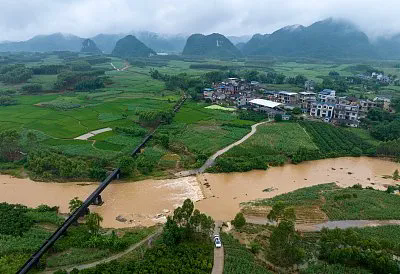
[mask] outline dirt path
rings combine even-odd
[[[271,122],[271,120],[268,121],[259,123],[252,125],[251,130],[251,132],[246,135],[241,139],[218,151],[214,154],[205,162],[203,166],[198,169],[183,171],[175,174],[175,176],[180,177],[184,177],[202,173],[208,168],[213,166],[217,157],[218,157],[225,153],[234,147],[239,145],[241,144],[248,139],[257,132],[257,127],[260,125],[265,124]]]
[[[353,228],[357,228],[372,227],[390,225],[400,225],[400,220],[342,220],[340,221],[329,221],[317,224],[296,224],[296,230],[304,232],[318,232],[325,228],[332,229],[337,228],[342,229]],[[250,216],[246,216],[246,221],[249,223],[263,225],[270,224],[274,224],[267,220],[267,218],[262,217]]]
[[[162,230],[162,227],[155,232],[139,242],[133,245],[127,249],[122,252],[106,258],[90,263],[80,265],[59,267],[51,269],[46,270],[42,273],[52,273],[57,270],[60,269],[65,269],[68,273],[75,269],[81,270],[94,267],[100,264],[105,263],[118,259],[127,254],[131,252],[141,246],[152,241],[153,238],[161,234]]]

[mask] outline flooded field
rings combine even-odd
[[[266,171],[253,171],[245,173],[217,174],[205,174],[177,179],[163,180],[147,180],[129,183],[122,183],[114,182],[101,194],[105,203],[99,207],[92,206],[90,209],[104,216],[103,227],[126,227],[138,225],[151,225],[157,222],[163,222],[168,214],[186,198],[190,198],[196,202],[196,207],[210,215],[217,220],[231,220],[240,208],[240,203],[257,199],[271,197],[300,188],[323,183],[335,182],[340,186],[349,186],[359,183],[365,186],[372,186],[383,190],[386,185],[395,183],[389,179],[383,179],[382,175],[391,175],[395,169],[400,169],[400,164],[374,158],[362,157],[358,158],[345,158],[329,159],[307,162],[296,165],[286,165],[282,167],[273,167]],[[46,183],[34,182],[28,179],[19,179],[4,175],[0,175],[0,202],[19,203],[32,207],[44,204],[60,206],[60,212],[68,212],[68,202],[74,197],[78,197],[83,200],[96,188],[97,184],[89,183]],[[271,191],[264,192],[265,188]]]

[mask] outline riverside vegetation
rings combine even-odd
[[[235,226],[235,231],[228,235],[222,234],[227,246],[227,258],[225,268],[225,273],[239,273],[243,270],[241,260],[247,269],[254,269],[255,273],[262,271],[266,274],[270,269],[274,272],[297,271],[304,273],[400,273],[398,258],[400,250],[400,246],[397,240],[397,236],[400,232],[400,225],[390,225],[373,227],[342,229],[323,229],[318,232],[297,232],[294,226],[297,221],[301,223],[305,220],[298,220],[307,207],[319,206],[327,215],[329,220],[386,219],[393,219],[400,220],[400,216],[393,212],[397,211],[400,201],[400,196],[391,194],[387,191],[379,191],[368,188],[364,189],[359,185],[343,189],[338,187],[334,184],[324,184],[297,190],[289,193],[276,196],[270,199],[257,201],[252,205],[259,206],[270,206],[271,210],[266,218],[277,223],[277,225],[257,225],[237,221],[242,219],[240,212],[232,222]],[[239,251],[231,252],[231,246],[233,242]],[[247,244],[241,246],[232,236]],[[311,222],[313,216],[308,216]]]

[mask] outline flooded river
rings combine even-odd
[[[347,158],[327,159],[307,162],[296,165],[286,165],[282,167],[273,167],[266,171],[254,171],[243,173],[217,174],[205,174],[177,179],[163,180],[147,180],[129,183],[122,183],[114,182],[103,191],[102,196],[105,203],[101,207],[91,206],[91,210],[100,213],[104,219],[102,227],[126,227],[138,225],[151,225],[157,222],[162,222],[168,214],[186,198],[190,198],[195,201],[198,209],[210,215],[217,220],[231,220],[240,208],[240,203],[261,198],[266,198],[316,184],[335,182],[340,186],[349,186],[359,183],[365,186],[371,186],[384,190],[386,185],[395,183],[389,179],[383,179],[382,175],[391,175],[395,169],[400,169],[400,164],[375,158],[359,157],[361,158]],[[32,207],[44,204],[60,206],[60,212],[68,212],[68,202],[74,197],[78,197],[83,200],[96,188],[98,184],[88,183],[45,183],[35,182],[28,179],[19,179],[4,175],[0,175],[0,201],[11,203],[20,203]],[[269,192],[263,192],[264,189],[274,189]]]

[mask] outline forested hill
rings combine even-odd
[[[115,47],[113,51],[112,50],[112,55],[118,57],[122,58],[137,57],[148,57],[153,54],[155,55],[156,54],[153,50],[149,48],[135,37],[136,36],[130,35],[128,35],[117,42]]]
[[[231,41],[221,34],[214,33],[206,36],[201,34],[194,34],[190,36],[187,40],[185,47],[182,54],[184,55],[197,56],[223,58],[228,57],[239,57],[243,54],[233,45]]]
[[[48,35],[39,35],[32,38],[26,41],[16,42],[10,42],[0,43],[0,52],[8,52],[6,51],[15,52],[25,51],[28,52],[39,52],[62,51],[72,51],[79,52],[81,48],[83,39],[77,36],[66,34],[58,33]]]
[[[361,31],[355,26],[348,22],[339,20],[328,19],[326,20],[317,22],[307,27],[299,25],[289,26],[280,29],[269,35],[255,35],[243,48],[243,54],[248,55],[280,56],[289,57],[298,57],[329,58],[362,58],[375,59],[380,57],[377,49],[369,40],[366,34]]]
[[[88,53],[101,54],[102,52],[97,46],[95,42],[94,41],[90,39],[87,39],[83,41],[82,44],[81,52],[84,53]]]

